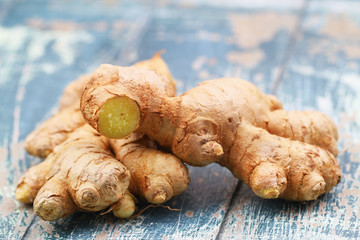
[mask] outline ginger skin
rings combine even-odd
[[[109,65],[102,65],[93,74],[82,95],[81,110],[86,121],[94,128],[102,134],[99,124],[102,106],[110,99],[120,97],[136,102],[138,109],[133,111],[141,111],[139,123],[130,123],[138,127],[130,130],[148,135],[162,146],[170,149],[172,153],[187,163],[194,166],[203,166],[215,162],[227,167],[237,177],[249,185],[258,196],[265,198],[281,198],[297,201],[312,200],[331,189],[340,181],[341,175],[339,166],[335,159],[337,135],[336,127],[329,117],[319,112],[284,111],[282,105],[276,97],[263,94],[251,83],[238,79],[224,78],[204,82],[180,96],[174,97],[166,91],[169,80],[153,72],[133,67],[120,67]],[[122,112],[117,107],[116,112]]]
[[[156,150],[156,146],[154,142],[147,137],[141,134],[134,133],[129,137],[125,139],[110,139],[110,143],[117,159],[121,161],[131,173],[131,177],[129,191],[135,195],[146,200],[151,203],[157,204],[161,204],[180,194],[186,190],[190,181],[188,171],[185,165],[178,158],[173,155]]]
[[[78,128],[85,124],[85,123],[79,108],[74,105],[64,109],[47,120],[39,126],[25,138],[25,148],[29,154],[42,158],[46,157],[51,153],[56,146],[65,141],[69,134]]]
[[[18,185],[16,192],[16,196],[19,201],[30,203],[34,200],[34,210],[36,214],[45,220],[54,220],[62,218],[75,211],[99,211],[115,203],[124,196],[130,181],[130,174],[126,167],[113,157],[109,149],[109,144],[106,137],[101,136],[88,125],[82,127],[77,129],[69,136],[67,140],[57,146],[42,164],[52,167],[43,169],[43,174],[35,176],[42,167],[36,166],[32,168],[23,177]],[[40,185],[42,185],[36,194],[34,189],[28,193],[27,190]],[[34,178],[37,182],[31,182]]]

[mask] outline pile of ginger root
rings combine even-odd
[[[19,180],[15,195],[19,202],[33,204],[34,212],[41,218],[48,221],[60,219],[76,211],[109,212],[120,218],[130,218],[137,213],[136,203],[140,199],[159,206],[188,189],[190,179],[186,164],[193,166],[205,166],[211,163],[217,163],[229,169],[235,177],[247,184],[257,196],[269,199],[279,198],[292,201],[311,201],[330,191],[341,179],[340,167],[336,160],[338,135],[336,126],[328,116],[316,111],[284,111],[280,101],[274,95],[265,95],[249,82],[234,78],[223,78],[202,82],[196,87],[176,97],[175,83],[167,65],[158,53],[150,59],[139,62],[130,67],[122,67],[105,64],[100,66],[93,74],[81,76],[66,87],[60,100],[58,112],[35,129],[26,139],[26,149],[29,154],[46,159],[41,163],[30,168]]]

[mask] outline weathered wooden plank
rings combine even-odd
[[[360,196],[360,170],[359,166],[360,152],[360,123],[359,108],[360,80],[359,76],[360,68],[360,20],[359,16],[360,6],[358,2],[344,1],[315,1],[310,3],[301,31],[297,33],[299,37],[287,68],[284,73],[277,95],[283,100],[287,109],[316,109],[327,113],[337,122],[340,134],[339,143],[339,160],[343,175],[342,182],[329,193],[315,201],[304,203],[294,203],[282,201],[273,201],[260,199],[253,195],[247,186],[242,186],[236,195],[227,216],[220,238],[228,239],[232,238],[297,239],[319,238],[324,239],[334,238],[339,239],[358,239],[360,228],[359,220],[360,214],[359,206]]]
[[[23,166],[24,158],[24,151],[16,151],[23,148],[23,144],[19,141],[19,101],[22,97],[22,93],[18,91],[18,79],[19,73],[16,67],[24,63],[19,56],[19,52],[14,49],[14,44],[9,45],[11,36],[1,27],[0,32],[0,94],[1,98],[0,111],[1,111],[0,118],[0,177],[0,214],[1,218],[0,223],[0,238],[10,237],[17,238],[22,237],[16,232],[24,232],[31,223],[32,219],[32,212],[27,206],[20,206],[18,202],[14,199],[14,182],[19,175],[20,170]],[[8,13],[12,3],[9,1],[4,1],[0,3],[0,24]]]

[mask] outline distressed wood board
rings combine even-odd
[[[160,1],[40,1],[0,0],[0,239],[132,239],[299,239],[316,237],[320,239],[359,239],[360,153],[360,3],[355,1],[293,1],[277,0],[270,3],[264,0],[248,1]],[[160,208],[148,210],[133,220],[119,220],[108,214],[100,217],[97,213],[77,213],[58,221],[46,222],[35,216],[31,207],[20,204],[13,198],[17,180],[27,169],[42,160],[29,156],[24,149],[24,139],[33,128],[46,119],[55,111],[64,86],[81,74],[90,72],[102,63],[128,65],[138,60],[148,58],[159,49],[165,49],[164,58],[168,63],[176,80],[179,93],[183,92],[204,80],[225,76],[242,78],[254,82],[263,92],[276,94],[283,102],[287,109],[316,109],[329,114],[336,122],[339,128],[339,160],[343,174],[342,182],[328,194],[314,201],[303,203],[259,199],[243,184],[233,177],[229,171],[216,165],[200,168],[190,167],[191,182],[188,191],[167,203],[173,208],[181,208],[179,212]]]

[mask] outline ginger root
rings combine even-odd
[[[110,208],[110,209],[115,217],[120,218],[130,218],[135,213],[136,209],[136,198],[128,191],[127,191],[124,196],[123,198],[122,198]]]
[[[337,153],[336,143],[338,135],[336,127],[329,117],[319,112],[284,111],[282,105],[276,97],[263,94],[252,84],[241,79],[225,78],[202,82],[196,87],[175,98],[167,89],[171,82],[166,78],[154,72],[134,67],[121,67],[109,65],[102,65],[93,74],[82,95],[80,108],[86,121],[100,133],[106,135],[99,125],[107,125],[110,132],[120,132],[112,138],[121,138],[130,132],[138,132],[148,136],[190,165],[202,166],[215,162],[227,167],[233,174],[251,187],[255,194],[264,198],[281,198],[297,201],[312,200],[329,191],[340,181],[341,175],[340,169],[335,157]],[[113,109],[107,109],[105,118],[102,110],[108,102],[119,98],[127,98],[131,105],[125,107],[123,112],[120,105]],[[118,120],[120,115],[130,112],[140,112],[140,120],[129,118]],[[133,126],[125,134],[115,128],[119,125]],[[112,121],[123,121],[112,126]]]
[[[151,203],[158,204],[164,203],[173,197],[179,195],[187,189],[190,180],[187,168],[178,158],[171,154],[165,153],[156,149],[155,143],[146,136],[135,133],[125,139],[110,139],[110,143],[117,159],[121,161],[131,173],[131,178],[129,187],[129,191],[135,195],[144,199]]]
[[[136,195],[153,203],[159,204],[164,202],[186,190],[189,180],[187,169],[179,159],[172,155],[157,150],[154,142],[142,135],[134,134],[124,140],[112,141],[99,135],[89,126],[85,122],[79,110],[80,97],[85,84],[90,80],[91,75],[85,75],[70,83],[66,88],[60,100],[60,111],[33,131],[26,140],[26,148],[30,154],[41,157],[47,157],[43,162],[29,169],[20,180],[15,193],[16,197],[20,202],[34,204],[34,209],[37,215],[46,220],[53,220],[61,218],[75,211],[99,211],[112,205],[110,209],[116,217],[125,218],[130,217],[136,210],[136,199],[126,188]],[[161,58],[159,54],[155,54],[154,58],[137,63],[145,68],[149,68],[171,77],[170,73],[166,64]],[[131,169],[131,180],[127,169],[110,153],[110,142],[113,151],[120,160],[126,163]],[[117,172],[121,168],[125,175],[120,179]],[[156,163],[161,166],[158,170],[153,168],[152,163]],[[175,84],[168,89],[175,94]],[[105,179],[98,179],[101,175]]]

